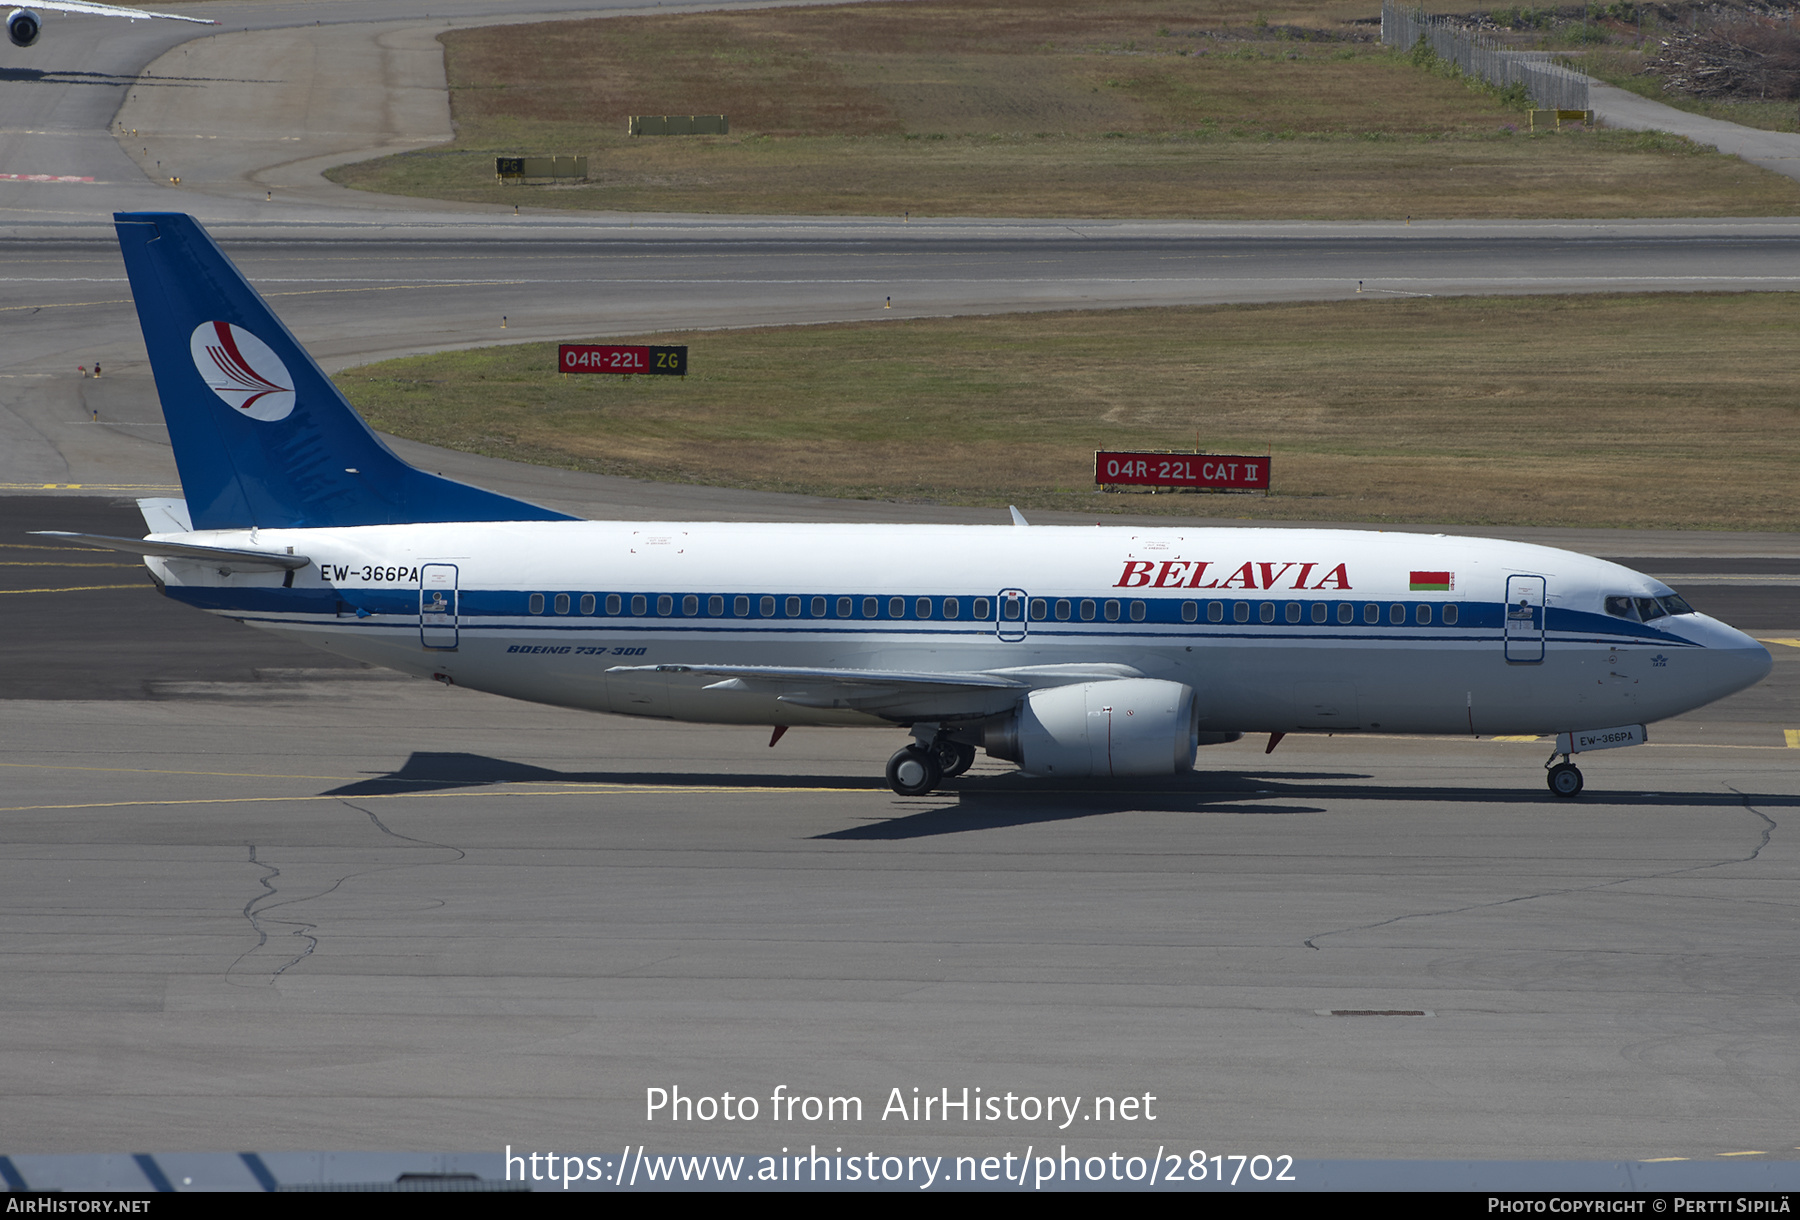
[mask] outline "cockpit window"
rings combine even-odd
[[[1635,597],[1620,595],[1607,595],[1604,600],[1605,611],[1608,615],[1635,621],[1649,622],[1666,616],[1696,613],[1681,596],[1672,593],[1658,597]]]

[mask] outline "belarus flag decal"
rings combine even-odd
[[[193,331],[190,343],[192,360],[205,382],[222,401],[240,413],[265,423],[285,418],[295,407],[295,395],[287,368],[275,353],[251,332],[225,321],[204,322]]]
[[[1446,571],[1411,571],[1410,576],[1410,592],[1448,592],[1453,590],[1453,573]]]

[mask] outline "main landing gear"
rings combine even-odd
[[[901,796],[922,796],[935,789],[943,780],[961,775],[972,765],[976,755],[976,746],[960,742],[944,735],[940,735],[928,743],[916,742],[900,750],[889,759],[886,770],[887,780],[894,791]]]
[[[1562,755],[1563,762],[1555,762],[1557,756],[1553,754],[1546,764],[1548,786],[1551,792],[1560,798],[1573,798],[1582,791],[1584,784],[1582,773],[1569,759],[1569,754]]]

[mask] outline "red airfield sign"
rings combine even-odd
[[[1203,454],[1181,454],[1162,452],[1097,451],[1095,456],[1096,482],[1103,486],[1113,485],[1244,490],[1268,490],[1270,486],[1270,458],[1266,456]]]
[[[606,373],[624,375],[686,375],[687,346],[648,346],[573,344],[563,344],[559,346],[558,367],[561,373]]]

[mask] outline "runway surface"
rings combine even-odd
[[[0,734],[0,1125],[8,1153],[245,1148],[613,1149],[625,1144],[760,1153],[791,1146],[999,1156],[1035,1145],[1149,1156],[1158,1147],[1322,1158],[1791,1158],[1796,1149],[1794,818],[1800,720],[1800,553],[1791,536],[1514,532],[1628,560],[1771,641],[1777,668],[1760,688],[1653,729],[1650,746],[1584,757],[1589,790],[1571,805],[1543,787],[1544,742],[1292,737],[1208,749],[1184,781],[1059,792],[985,761],[948,791],[907,801],[878,779],[897,732],[796,730],[770,750],[766,732],[642,722],[535,707],[348,666],[166,602],[118,555],[63,549],[27,529],[133,530],[130,497],[174,484],[106,212],[170,205],[105,130],[126,84],[22,78],[7,60],[0,102],[29,90],[42,135],[0,134],[0,170],[58,148],[95,183],[0,185],[0,484]],[[206,216],[303,341],[332,365],[473,342],[854,317],[996,310],[1386,293],[1795,286],[1800,227],[1791,221],[1473,226],[1065,226],[993,223],[508,217],[336,199],[329,188],[259,212],[250,153],[179,204]],[[971,511],[671,489],[400,448],[434,468],[596,515],[966,520]],[[1154,1097],[1154,1118],[967,1122],[881,1117],[888,1100],[967,1086],[989,1096]],[[755,1121],[645,1119],[647,1089],[761,1097]],[[774,1121],[767,1100],[778,1085],[795,1094],[862,1098],[862,1121]],[[83,42],[74,63],[123,76],[179,42],[168,29],[163,43]],[[213,10],[292,22],[294,6],[218,5]]]

